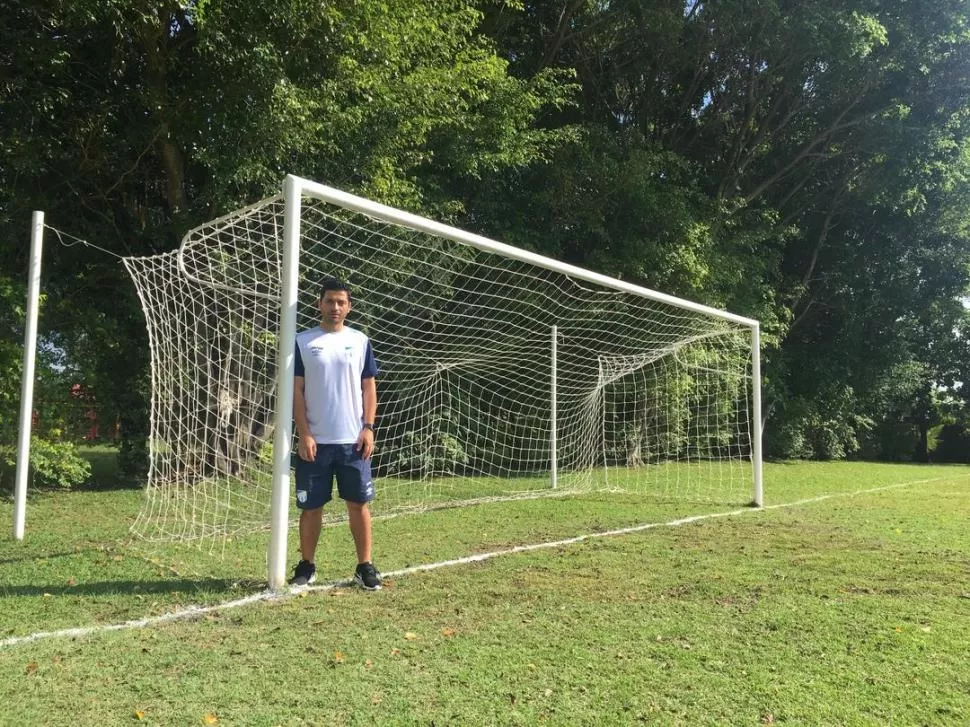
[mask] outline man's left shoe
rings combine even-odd
[[[354,578],[354,582],[365,590],[378,590],[382,588],[382,577],[371,562],[367,562],[357,566]]]
[[[305,586],[314,582],[316,578],[315,573],[316,569],[314,564],[306,560],[302,560],[294,567],[294,575],[289,581],[289,585],[301,586]]]

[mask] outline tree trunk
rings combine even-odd
[[[928,449],[928,432],[929,426],[927,420],[921,420],[918,424],[920,438],[914,456],[914,460],[918,462],[929,462]]]

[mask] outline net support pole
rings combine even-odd
[[[271,531],[268,552],[268,584],[271,589],[279,589],[285,584],[292,437],[296,320],[299,277],[299,255],[302,190],[298,178],[288,174],[284,183],[285,204],[281,280],[281,311],[278,349],[276,414],[274,431],[271,509]]]
[[[550,404],[550,485],[554,490],[557,486],[557,370],[557,326],[553,325],[551,329],[551,379]]]
[[[606,405],[603,363],[602,355],[597,357],[598,365],[597,390],[600,412],[600,434],[602,446],[604,482],[604,486],[609,487],[609,466],[606,442]]]
[[[752,373],[751,377],[752,393],[752,443],[753,487],[753,505],[763,507],[763,498],[762,419],[761,382],[760,343],[760,326],[756,324],[751,327],[751,359]]]
[[[41,266],[44,220],[44,212],[35,210],[32,217],[30,258],[28,276],[28,290],[23,360],[21,401],[18,436],[13,533],[15,540],[23,540],[25,532],[27,483],[29,467],[30,441],[32,426],[33,397]]]

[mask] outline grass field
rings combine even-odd
[[[233,607],[219,605],[261,592],[265,569],[265,535],[230,542],[217,559],[192,548],[127,543],[127,529],[138,511],[141,493],[123,488],[36,494],[28,504],[28,538],[22,543],[0,540],[0,724],[451,725],[761,725],[970,725],[970,467],[800,463],[766,467],[766,510],[601,493],[553,499],[503,502],[382,520],[375,523],[375,561],[392,576],[383,592],[369,594],[337,585]],[[325,530],[318,553],[322,585],[348,578],[354,564],[349,533],[341,526]],[[192,605],[214,606],[187,619],[83,635],[17,640],[41,631],[109,625],[178,611]],[[436,568],[441,561],[585,535],[597,538]],[[729,510],[733,515],[609,536],[607,531]],[[0,519],[9,524],[12,505],[3,500]]]

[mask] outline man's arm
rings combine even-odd
[[[298,453],[301,458],[307,461],[314,461],[316,454],[316,442],[311,432],[306,412],[305,391],[305,378],[297,375],[294,379],[294,395],[293,406],[294,416],[298,437]]]
[[[363,423],[373,425],[376,419],[377,407],[376,378],[371,377],[361,379],[363,414]],[[356,447],[361,454],[362,460],[370,457],[374,450],[374,432],[372,428],[364,427],[360,433]]]

